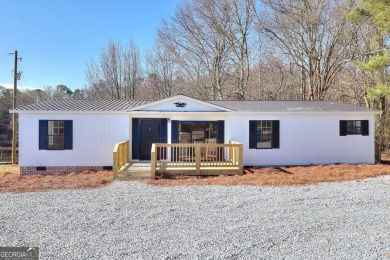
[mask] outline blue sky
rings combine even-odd
[[[160,26],[161,17],[169,18],[174,12],[181,0],[82,0],[68,0],[64,1],[46,0],[0,0],[0,86],[13,87],[13,72],[14,56],[8,54],[17,50],[19,57],[22,57],[18,70],[23,71],[21,79],[18,83],[18,88],[23,89],[28,88],[42,88],[46,86],[55,86],[59,84],[64,84],[72,89],[83,88],[86,83],[85,76],[86,67],[91,58],[98,59],[102,49],[106,46],[109,40],[127,45],[132,39],[143,52],[154,45],[156,29]]]

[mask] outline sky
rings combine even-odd
[[[21,78],[18,82],[18,89],[34,89],[63,84],[73,90],[86,86],[85,71],[92,57],[97,62],[102,51],[110,40],[126,46],[132,39],[143,53],[154,46],[156,31],[160,26],[161,18],[168,18],[173,15],[180,0],[26,0],[0,0],[0,85],[11,88],[13,84],[14,52],[18,50],[18,56],[22,58],[18,63],[18,71],[22,72]]]

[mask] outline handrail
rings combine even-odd
[[[113,178],[116,179],[118,173],[121,168],[126,165],[129,161],[129,141],[125,141],[115,144],[113,151]]]
[[[243,172],[243,144],[232,141],[227,144],[201,143],[185,143],[167,144],[157,143],[152,145],[151,154],[151,163],[152,179],[155,175],[156,171],[172,170],[177,169],[181,169],[194,174],[200,175],[202,171],[211,171],[223,168],[232,170],[237,169],[237,173],[241,175]]]

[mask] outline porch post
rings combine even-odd
[[[195,148],[195,161],[196,171],[196,175],[200,175],[201,158],[201,144],[194,144]]]
[[[241,144],[238,144],[239,154],[239,175],[242,175],[243,173],[243,144],[239,143]]]
[[[155,179],[156,167],[157,161],[156,144],[153,143],[152,145],[151,152],[151,178],[154,179]]]
[[[171,125],[171,121],[169,118],[167,121],[167,144],[171,144],[172,143],[171,140],[171,130],[172,132]],[[171,149],[167,147],[166,150],[167,148],[166,154],[167,152],[166,156],[166,160],[170,162],[171,162]]]

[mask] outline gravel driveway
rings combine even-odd
[[[18,194],[6,193],[0,194],[0,246],[39,246],[41,259],[385,259],[390,260],[390,176],[384,176],[373,179],[338,183],[324,183],[316,185],[293,187],[257,187],[239,186],[235,187],[211,186],[156,187],[137,182],[116,181],[104,188],[84,190],[67,190]]]

